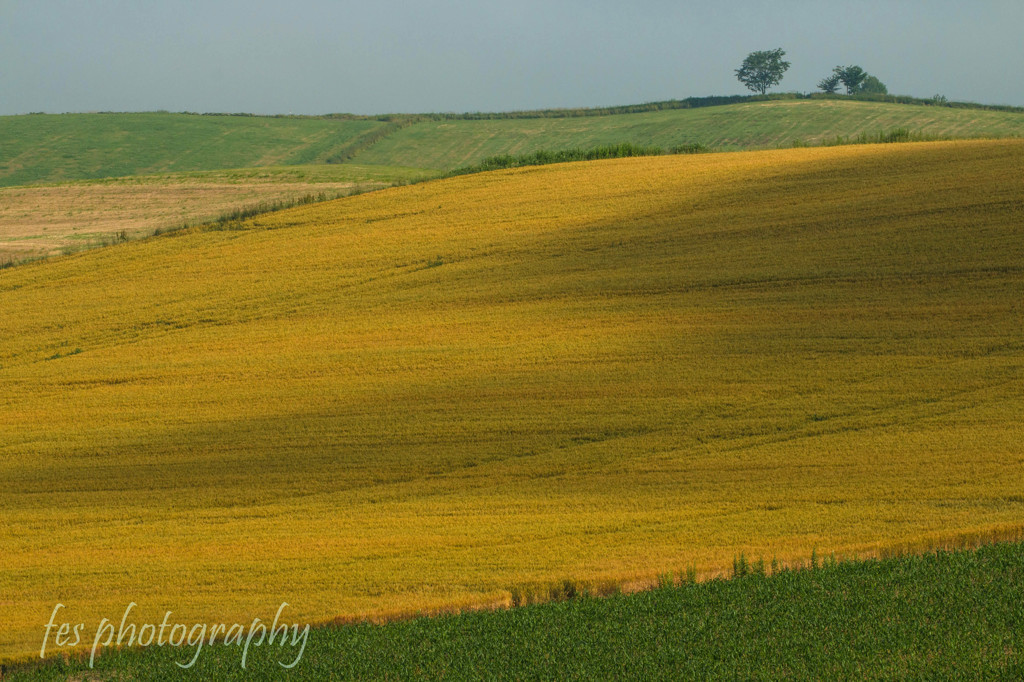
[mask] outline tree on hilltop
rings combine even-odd
[[[785,53],[783,49],[779,48],[774,50],[752,52],[744,60],[740,68],[736,70],[737,79],[749,89],[764,95],[768,88],[778,84],[781,80],[784,73],[790,66],[790,62],[781,60]]]
[[[869,74],[866,77],[860,85],[856,92],[868,94],[888,94],[888,90],[884,83],[874,76]]]
[[[835,73],[833,73],[820,81],[817,86],[821,91],[830,94],[835,93],[840,82],[839,76]]]
[[[838,66],[834,68],[834,73],[846,88],[848,94],[855,94],[859,89],[862,83],[868,75],[861,67],[854,65],[849,66]]]
[[[869,74],[856,64],[851,66],[837,66],[830,75],[818,83],[818,88],[826,93],[834,93],[840,82],[845,86],[847,94],[888,94],[887,87],[876,77]]]

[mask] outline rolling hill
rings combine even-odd
[[[331,197],[434,177],[457,167],[464,171],[487,157],[627,144],[666,149],[696,145],[711,149],[752,149],[824,144],[901,131],[912,137],[1011,137],[1024,135],[1024,113],[982,108],[957,108],[845,100],[769,99],[693,108],[624,112],[619,109],[524,112],[497,115],[358,117],[267,117],[152,113],[0,117],[0,268],[31,259],[132,239],[241,211],[313,197]]]
[[[262,166],[303,165],[345,160],[358,164],[427,169],[438,173],[477,163],[489,156],[627,143],[668,148],[692,143],[719,150],[764,149],[825,142],[902,128],[922,136],[960,138],[1024,137],[1024,113],[976,108],[956,108],[834,99],[824,100],[781,99],[696,108],[600,115],[519,117],[479,119],[464,117],[397,116],[385,121],[367,117],[344,118],[227,116],[159,113],[0,116],[0,187],[33,183]]]
[[[138,601],[140,619],[172,609],[193,623],[270,617],[281,600],[312,622],[508,602],[513,589],[568,579],[615,584],[691,567],[706,576],[726,570],[737,554],[796,562],[818,553],[867,554],[936,546],[979,535],[1017,537],[1024,522],[1024,442],[1022,374],[1024,141],[967,141],[627,159],[500,171],[390,189],[203,229],[195,229],[0,272],[0,471],[5,532],[0,537],[0,657],[38,652],[38,631],[58,595],[73,617],[96,622]]]

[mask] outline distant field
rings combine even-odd
[[[487,157],[500,154],[525,154],[544,149],[586,148],[626,142],[667,147],[695,143],[724,150],[787,147],[795,142],[815,144],[840,136],[852,138],[902,127],[924,135],[940,137],[991,137],[1024,136],[1024,114],[1019,113],[837,100],[780,100],[683,110],[578,118],[427,121],[397,131],[353,158],[358,163],[409,166],[447,170],[480,162]]]
[[[236,210],[294,200],[311,195],[330,198],[425,178],[425,174],[417,170],[347,165],[273,167],[152,175],[48,185],[0,188],[0,264],[84,249],[108,243],[122,237],[133,238],[213,219]]]
[[[380,121],[189,115],[165,113],[141,113],[137,114],[75,114],[10,116],[0,117],[0,186],[170,172],[321,163],[358,138],[384,125]]]
[[[34,115],[0,117],[0,186],[161,173],[251,167],[321,164],[346,158],[357,164],[429,169],[444,171],[478,163],[488,156],[628,143],[666,148],[693,143],[724,150],[775,148],[869,135],[901,127],[925,136],[967,138],[1024,136],[1024,113],[843,100],[777,100],[688,109],[581,117],[429,120],[406,126],[374,120],[191,115],[163,113]]]
[[[1024,522],[1024,320],[1023,140],[862,146],[629,159],[517,169],[396,188],[269,215],[223,229],[190,231],[0,271],[0,614],[0,657],[38,653],[41,627],[59,599],[70,617],[93,623],[118,616],[135,600],[140,620],[171,610],[185,622],[248,622],[289,601],[293,619],[320,621],[509,602],[514,591],[558,581],[644,582],[665,571],[727,572],[736,555],[805,562],[811,554],[878,554],[985,537],[1018,537]]]

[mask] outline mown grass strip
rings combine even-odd
[[[456,169],[445,175],[449,177],[504,169],[572,162],[650,156],[707,153],[718,151],[697,143],[677,145],[668,148],[624,142],[619,144],[604,145],[588,149],[540,150],[527,154],[516,155],[504,154],[486,158],[481,163]],[[861,133],[854,137],[838,136],[811,146],[800,140],[795,140],[785,147],[838,146],[860,144],[886,144],[912,142],[941,141],[947,139],[940,136],[926,135],[918,131],[912,131],[904,127],[874,133]]]

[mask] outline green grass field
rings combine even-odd
[[[0,186],[172,172],[320,163],[360,137],[385,124],[377,121],[233,116],[208,116],[162,113],[132,114],[75,114],[10,116],[0,117]]]
[[[664,147],[693,144],[724,150],[757,149],[791,146],[794,142],[817,144],[840,137],[853,138],[861,134],[871,135],[897,128],[933,137],[991,137],[1024,136],[1024,113],[1019,113],[838,100],[778,100],[683,110],[573,118],[424,121],[397,131],[354,157],[353,162],[420,167],[448,170],[478,163],[487,157],[503,154],[521,155],[543,150],[593,147],[622,143]]]
[[[783,99],[690,109],[580,117],[424,120],[392,131],[353,156],[352,163],[445,171],[477,163],[489,156],[629,143],[664,147],[693,144],[724,150],[772,148],[800,143],[811,144],[902,128],[929,137],[1003,137],[1024,135],[1024,113],[843,100],[799,100]],[[388,122],[366,119],[285,118],[144,113],[140,114],[77,114],[0,117],[0,186],[186,171],[325,163],[378,132],[389,132]]]
[[[145,650],[110,651],[101,649],[92,669],[84,659],[15,668],[10,680],[115,679],[274,680],[291,677],[322,680],[523,679],[559,680],[746,679],[1022,679],[1024,669],[1024,543],[986,546],[974,551],[943,552],[874,561],[832,564],[813,570],[785,570],[767,577],[758,574],[694,584],[668,585],[650,592],[595,599],[586,597],[495,612],[470,613],[375,626],[366,624],[312,629],[302,654],[297,644],[249,646],[244,670],[241,664],[243,645],[149,647]],[[278,664],[298,658],[289,675]]]

